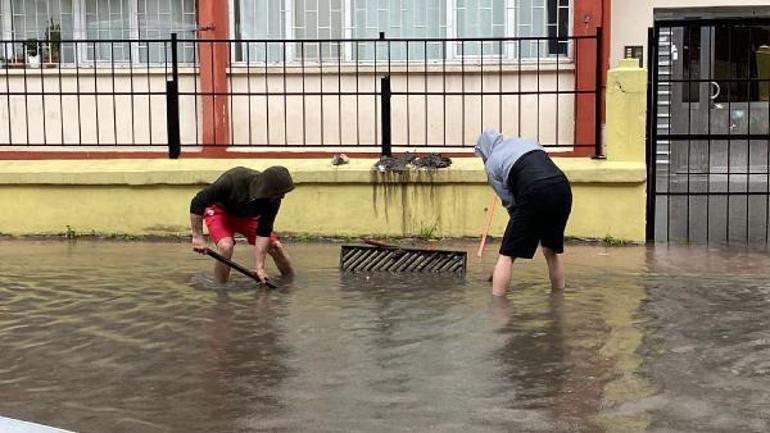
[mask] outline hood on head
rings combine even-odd
[[[504,139],[503,135],[494,130],[486,130],[479,137],[475,149],[475,154],[481,157],[484,162],[486,163],[494,148],[497,144],[501,143]]]
[[[251,200],[257,199],[270,198],[271,196],[283,194],[290,192],[295,188],[293,181],[289,172],[285,167],[279,166],[274,166],[268,168],[258,175],[251,181],[249,191]]]

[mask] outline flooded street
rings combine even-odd
[[[406,275],[346,275],[339,272],[339,243],[287,243],[300,272],[293,281],[276,280],[283,288],[269,292],[250,289],[250,282],[237,274],[227,291],[214,291],[205,284],[214,261],[191,252],[188,243],[25,241],[0,240],[0,415],[85,433],[336,432],[767,432],[770,425],[770,253],[670,246],[608,248],[596,245],[572,245],[567,248],[568,289],[562,294],[550,294],[543,257],[515,264],[513,287],[506,299],[490,299],[487,278],[496,257],[497,243],[490,244],[482,263],[475,256],[476,243],[442,243],[440,248],[467,249],[469,271],[465,277]],[[252,268],[250,248],[238,245],[235,260]],[[267,272],[277,273],[271,261]]]

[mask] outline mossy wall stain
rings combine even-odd
[[[391,215],[400,213],[401,234],[406,235],[416,234],[421,225],[432,225],[439,221],[437,230],[441,231],[438,209],[440,209],[437,188],[442,187],[435,180],[435,170],[417,170],[380,172],[373,169],[371,173],[372,197],[372,204],[375,216],[379,218],[382,212],[387,225],[391,222]]]

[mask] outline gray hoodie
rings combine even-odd
[[[514,195],[506,183],[510,172],[515,163],[525,154],[534,150],[544,150],[538,143],[526,139],[516,138],[505,140],[501,134],[494,130],[487,130],[479,136],[475,149],[475,153],[482,158],[489,182],[502,201],[504,206],[510,210],[515,206]]]

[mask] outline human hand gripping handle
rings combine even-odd
[[[206,254],[207,244],[205,238],[201,235],[192,235],[192,247],[194,251],[204,255]]]
[[[263,269],[256,269],[255,274],[260,281],[265,284],[268,284],[268,276],[265,270]]]
[[[202,223],[203,225],[203,216],[191,213],[190,218],[191,223],[192,239],[192,247],[194,251],[206,255],[207,245],[205,238],[203,236]]]

